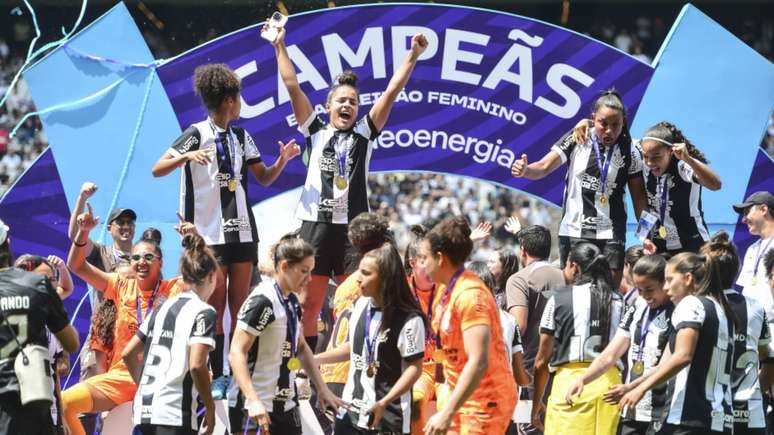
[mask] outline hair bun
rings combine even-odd
[[[427,232],[427,231],[424,226],[423,226],[419,224],[413,224],[409,229],[410,233],[415,236],[418,237],[424,237]]]
[[[729,243],[730,239],[728,233],[722,230],[720,230],[713,235],[710,240],[713,243]]]
[[[189,233],[184,236],[182,240],[182,246],[187,250],[191,251],[202,250],[206,245],[204,240],[199,234],[195,233]]]
[[[338,85],[348,85],[354,87],[357,85],[358,77],[352,70],[347,70],[335,77],[334,82]]]

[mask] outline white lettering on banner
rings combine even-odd
[[[534,97],[534,70],[532,51],[539,48],[543,41],[542,37],[530,35],[519,29],[512,29],[507,38],[513,42],[511,47],[498,59],[491,71],[480,71],[485,55],[475,51],[476,46],[487,47],[492,39],[490,35],[451,28],[446,28],[441,48],[441,40],[436,32],[429,28],[417,26],[394,26],[389,29],[392,46],[393,68],[399,67],[408,50],[407,42],[414,33],[423,33],[428,40],[429,46],[417,60],[429,59],[441,53],[441,80],[495,89],[505,83],[513,85],[518,89],[518,99],[534,105],[560,118],[569,119],[576,116],[581,106],[580,96],[567,82],[571,80],[585,88],[594,84],[594,78],[570,65],[559,63],[548,66],[545,81],[554,97],[563,101],[551,101],[548,95]],[[366,29],[355,50],[346,43],[337,32],[320,36],[329,74],[332,79],[344,69],[344,62],[350,67],[360,67],[365,66],[369,57],[374,79],[383,80],[387,78],[383,27],[372,27]],[[296,45],[288,45],[288,54],[297,70],[298,84],[309,83],[315,91],[326,89],[329,85],[320,72]],[[287,90],[278,73],[277,78],[277,100],[269,97],[253,104],[243,99],[241,117],[248,119],[257,117],[290,100]],[[507,118],[520,125],[526,122],[526,116],[506,107],[491,103],[494,111],[510,111],[515,114]],[[258,71],[254,60],[239,67],[235,70],[241,79]],[[360,95],[362,105],[374,104],[380,93],[374,92]],[[419,94],[399,95],[398,100],[417,102],[412,98],[422,94],[420,90]],[[315,113],[325,113],[325,108],[321,103],[315,107]],[[289,126],[295,125],[295,120],[288,118]],[[491,114],[491,110],[482,110]]]
[[[401,148],[407,148],[413,146],[420,148],[429,148],[447,150],[472,156],[473,161],[480,164],[495,163],[505,168],[510,168],[515,158],[514,152],[507,148],[502,147],[503,141],[497,138],[494,143],[474,137],[467,137],[456,133],[451,135],[444,131],[430,131],[422,129],[416,130],[401,129],[396,132],[389,130],[382,131],[374,146],[375,150],[380,148],[387,149],[397,146]]]

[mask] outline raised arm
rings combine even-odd
[[[60,298],[63,300],[69,297],[73,291],[73,281],[70,272],[65,263],[59,256],[51,255],[46,259],[56,270],[59,278],[57,284],[56,291]]]
[[[86,262],[87,249],[86,249],[90,231],[98,224],[99,218],[94,218],[92,208],[90,204],[86,202],[87,211],[81,214],[77,217],[78,229],[76,236],[73,240],[68,256],[67,265],[73,272],[84,280],[96,290],[102,292],[107,286],[110,278],[110,274],[103,271]]]
[[[294,138],[286,144],[279,140],[279,156],[273,165],[269,167],[265,166],[262,162],[257,162],[250,165],[249,168],[256,180],[263,186],[267,186],[273,183],[282,172],[288,161],[300,154],[300,148],[296,143]]]
[[[696,159],[689,154],[685,143],[675,143],[672,150],[675,157],[683,161],[693,169],[696,180],[699,184],[713,191],[719,190],[722,186],[722,182],[718,174],[711,170],[708,165]]]
[[[291,104],[296,121],[300,125],[306,121],[313,112],[312,104],[306,94],[301,90],[295,70],[295,68],[288,54],[284,41],[285,34],[286,32],[284,28],[280,28],[273,44],[277,60],[278,70],[281,78],[289,94]]]
[[[177,156],[172,155],[169,151],[165,152],[154,165],[152,169],[152,175],[155,177],[162,177],[167,175],[179,167],[190,161],[203,165],[210,163],[214,154],[214,147],[209,147],[186,152]]]
[[[377,100],[370,110],[369,115],[377,130],[381,131],[386,123],[392,108],[394,102],[400,92],[405,86],[416,64],[417,60],[427,47],[428,45],[427,39],[421,34],[417,34],[412,37],[411,48],[403,62],[395,72],[388,85],[385,91]]]
[[[72,212],[68,228],[68,237],[71,241],[75,239],[78,230],[77,217],[84,211],[84,207],[88,200],[98,189],[97,185],[88,181],[83,183]],[[90,240],[87,240],[86,252],[90,253],[93,246]]]

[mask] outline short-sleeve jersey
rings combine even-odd
[[[202,165],[194,162],[186,162],[182,169],[181,177],[179,210],[187,221],[193,223],[208,245],[258,242],[257,227],[247,198],[248,170],[250,165],[261,162],[261,156],[250,134],[240,127],[230,127],[228,131],[217,127],[209,118],[188,127],[167,151],[176,157],[188,152],[211,147],[217,149],[209,164]],[[236,190],[232,192],[229,188],[229,182],[232,178],[232,173],[237,183]],[[221,149],[216,146],[216,134],[219,138]]]
[[[671,322],[671,316],[675,306],[670,301],[660,308],[650,309],[644,299],[637,297],[634,303],[626,307],[616,334],[628,338],[630,342],[627,356],[628,368],[625,383],[629,383],[650,372],[659,364],[661,356],[670,338],[674,331]],[[660,413],[667,399],[666,394],[666,383],[655,387],[647,392],[637,404],[634,413],[634,420],[642,422],[657,421],[660,417]],[[632,370],[635,361],[642,361],[644,368],[642,374],[636,374]]]
[[[756,299],[763,307],[769,320],[774,320],[774,298],[770,289],[766,271],[763,260],[768,252],[774,248],[774,236],[764,239],[759,239],[747,248],[743,259],[741,269],[736,284],[743,288],[742,295]],[[770,345],[769,354],[774,356],[774,346]]]
[[[612,339],[620,322],[623,305],[622,299],[618,293],[613,294],[609,308],[602,301],[592,296],[591,283],[586,283],[556,290],[546,304],[540,326],[540,332],[554,336],[554,353],[548,367],[553,372],[558,367],[567,363],[582,362],[591,362],[605,349],[603,343],[608,342]],[[605,310],[610,317],[605,321]],[[622,369],[620,361],[616,365]]]
[[[500,322],[503,332],[503,338],[505,346],[507,359],[510,367],[512,367],[512,362],[513,355],[520,352],[523,353],[523,349],[520,331],[516,322],[515,318],[508,313],[501,309],[499,310]]]
[[[733,353],[733,324],[717,301],[710,297],[689,295],[683,298],[676,306],[671,319],[676,332],[670,339],[670,349],[674,352],[676,336],[682,328],[690,328],[699,331],[699,336],[694,352],[694,359],[669,380],[666,423],[710,431],[731,433],[733,428],[732,395],[730,384],[731,360]]]
[[[135,425],[146,424],[187,427],[197,430],[197,400],[198,394],[191,375],[189,361],[191,345],[202,344],[215,349],[215,337],[216,313],[213,308],[204,302],[193,291],[186,291],[166,301],[141,325],[137,335],[145,345],[143,370],[133,404],[133,419]]]
[[[599,240],[625,240],[626,226],[626,208],[624,198],[628,181],[633,178],[641,177],[642,169],[642,162],[640,154],[628,140],[622,140],[613,145],[614,150],[611,156],[605,182],[605,194],[608,200],[604,205],[601,201],[601,171],[596,158],[593,145],[594,128],[589,128],[588,141],[578,144],[573,138],[572,130],[561,138],[551,149],[558,154],[562,162],[568,164],[563,201],[563,213],[558,235]],[[600,157],[605,167],[609,149],[600,145]]]
[[[358,214],[369,211],[368,203],[367,182],[370,160],[374,142],[379,133],[368,114],[355,123],[352,129],[345,131],[336,130],[313,113],[298,128],[306,139],[306,149],[304,153],[308,158],[308,171],[296,214],[297,219],[305,221],[346,224]],[[337,175],[345,177],[347,181],[346,186],[337,185],[333,180]]]
[[[48,347],[47,328],[54,333],[60,332],[69,324],[69,320],[59,297],[46,276],[37,273],[24,271],[17,268],[0,269],[0,394],[19,391],[19,386],[13,365],[19,350],[14,334],[22,345],[32,344]]]
[[[127,370],[121,356],[124,348],[131,338],[136,334],[143,319],[138,319],[138,294],[140,299],[140,317],[144,317],[146,312],[150,313],[155,308],[159,306],[162,301],[172,295],[179,293],[182,289],[182,281],[178,278],[160,281],[154,303],[152,308],[148,308],[154,289],[140,290],[137,279],[125,279],[113,272],[108,280],[108,284],[103,293],[104,298],[113,300],[116,306],[116,319],[113,344],[113,357],[110,363],[110,370],[117,368]]]
[[[490,328],[490,341],[488,350],[489,360],[487,370],[476,389],[459,410],[466,412],[479,412],[511,416],[516,400],[516,386],[506,354],[506,347],[500,322],[499,310],[491,292],[475,273],[466,270],[459,277],[449,294],[446,306],[441,302],[436,307],[433,318],[433,331],[440,335],[441,343],[446,356],[443,364],[446,380],[451,392],[455,387],[459,377],[467,361],[464,345],[463,332],[471,327],[485,325]]]
[[[295,347],[290,344],[291,333],[296,341],[302,336],[300,322],[296,322],[294,334],[289,328],[289,317],[276,289],[274,280],[264,280],[253,290],[243,304],[237,315],[237,328],[255,336],[255,340],[247,355],[247,368],[257,395],[267,410],[280,409],[289,410],[294,408],[297,404],[295,385],[296,372],[289,370],[287,366],[289,359],[297,356],[292,352]],[[244,409],[245,399],[237,384],[233,382],[228,391],[229,406]],[[289,309],[294,310],[296,319],[301,319],[301,307],[295,294],[291,292],[285,301]]]
[[[696,181],[693,169],[683,161],[676,158],[671,158],[671,162],[663,175],[655,177],[647,166],[643,164],[643,172],[649,208],[659,218],[662,204],[666,204],[664,222],[659,221],[658,226],[664,225],[667,230],[667,238],[662,238],[656,230],[652,235],[654,243],[662,250],[679,250],[685,248],[695,249],[709,239],[709,232],[704,219],[701,196],[702,186]]]
[[[350,404],[350,409],[339,409],[339,418],[349,418],[353,425],[362,429],[368,429],[372,422],[372,415],[368,412],[376,402],[386,396],[402,374],[408,363],[424,357],[425,332],[424,321],[419,313],[396,313],[390,325],[382,325],[382,311],[373,307],[371,298],[361,297],[354,305],[349,326],[350,362],[348,377],[341,399]],[[399,433],[409,433],[411,420],[411,389],[388,404],[377,429],[382,432]],[[373,339],[373,356],[369,358],[369,350],[366,344],[366,325],[369,329],[367,334]],[[367,368],[370,361],[374,361],[376,372],[373,377],[369,376]],[[366,311],[370,311],[371,322],[367,326]]]
[[[771,337],[767,318],[763,308],[757,300],[742,295],[734,290],[730,289],[724,292],[739,323],[740,328],[734,336],[734,350],[732,362],[731,383],[733,398],[734,422],[752,428],[762,428],[766,427],[765,416],[765,409],[758,376],[760,367],[759,361],[761,357],[758,351],[759,346],[766,346],[771,342]]]

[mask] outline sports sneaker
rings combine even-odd
[[[231,381],[231,377],[224,375],[212,381],[211,387],[212,395],[213,400],[222,400],[226,398],[227,392]]]

